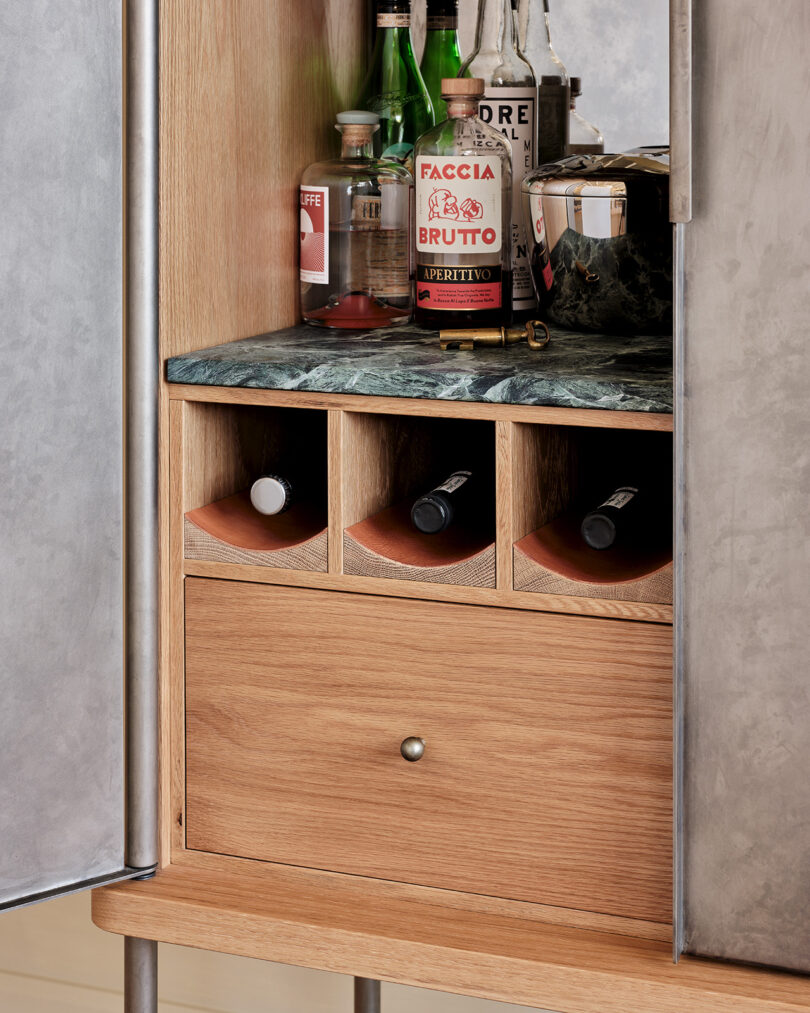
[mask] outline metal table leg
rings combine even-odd
[[[126,937],[124,942],[125,946],[125,990],[124,1013],[158,1013],[157,970],[157,941]]]
[[[381,1013],[381,990],[380,981],[366,978],[354,977],[354,1013]]]

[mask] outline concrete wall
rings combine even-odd
[[[606,151],[619,151],[641,145],[668,143],[668,0],[549,0],[554,48],[570,74],[583,79],[583,95],[577,104],[578,112],[600,128],[605,137]],[[461,51],[465,56],[473,47],[478,0],[459,0]],[[417,55],[421,54],[424,25],[424,0],[414,0],[414,33]],[[542,0],[520,0],[531,5],[531,17],[537,31],[541,26]]]

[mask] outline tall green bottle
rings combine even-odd
[[[441,80],[458,76],[461,65],[458,35],[458,0],[427,0],[426,38],[420,69],[433,105],[436,123],[442,123],[447,117],[447,105],[441,97]],[[470,76],[467,71],[464,76]]]
[[[360,94],[359,107],[377,113],[380,118],[380,128],[375,138],[375,153],[410,165],[412,161],[412,149],[418,137],[435,124],[432,103],[413,53],[410,25],[411,15],[411,0],[377,0],[376,35],[369,70]]]

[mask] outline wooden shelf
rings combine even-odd
[[[184,557],[188,559],[267,566],[323,572],[327,571],[327,532],[325,511],[317,506],[305,503],[295,504],[286,512],[273,516],[263,516],[252,507],[247,490],[187,512],[184,519]]]
[[[100,928],[121,934],[397,982],[570,1013],[809,1013],[810,981],[806,977],[685,957],[675,966],[670,942],[557,924],[542,919],[528,904],[519,909],[495,900],[459,906],[456,893],[379,882],[372,891],[368,880],[258,862],[184,853],[182,865],[167,867],[151,881],[120,884],[93,892],[93,920]]]
[[[344,571],[349,574],[480,587],[495,587],[495,542],[485,530],[471,530],[457,524],[437,536],[423,534],[414,528],[410,519],[410,500],[385,509],[347,529],[344,533]]]
[[[514,586],[516,590],[551,594],[574,595],[651,603],[672,604],[673,568],[671,546],[618,547],[606,550],[594,550],[584,543],[579,530],[580,514],[570,511],[519,540],[514,547]]]

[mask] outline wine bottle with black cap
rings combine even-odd
[[[465,513],[474,500],[475,484],[473,473],[467,469],[454,472],[439,485],[416,500],[411,508],[411,518],[414,525],[419,531],[428,534],[435,534],[446,530],[458,515]]]
[[[592,548],[600,550],[609,549],[615,545],[634,540],[645,533],[647,526],[644,522],[644,497],[637,486],[625,485],[616,488],[604,502],[586,514],[581,525],[581,534],[586,543]]]

